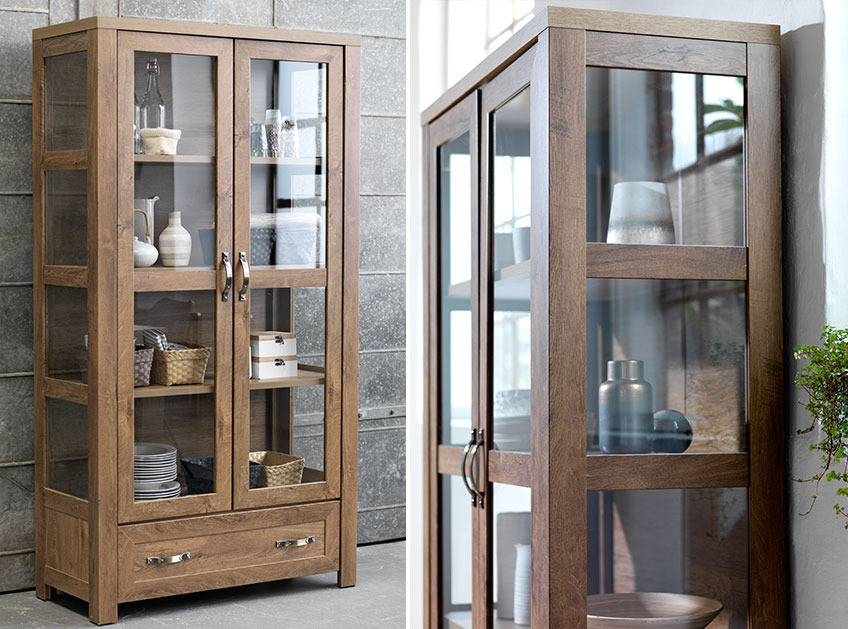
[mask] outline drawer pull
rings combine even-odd
[[[171,564],[181,562],[190,559],[190,552],[180,554],[166,557],[147,557],[147,564]]]
[[[304,538],[291,540],[279,540],[274,543],[277,548],[290,547],[299,547],[314,543],[316,538],[313,536],[309,536]]]

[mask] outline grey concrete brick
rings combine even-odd
[[[119,0],[79,0],[79,17],[82,18],[93,16],[119,16],[120,12],[119,4]]]
[[[405,389],[406,385],[405,366],[405,351],[381,352],[361,354],[359,362],[359,408],[367,408],[405,405]]]
[[[0,104],[0,128],[4,130],[0,135],[0,191],[15,191],[30,192],[32,187],[31,178],[32,149],[31,130],[31,105]]]
[[[31,33],[33,29],[48,26],[48,15],[41,13],[11,12],[2,11],[0,15],[0,58],[4,59],[0,67],[0,98],[27,99],[31,97],[32,74]],[[20,7],[15,0],[15,5]]]
[[[37,9],[44,10],[49,8],[49,0],[0,0],[0,7],[26,8],[27,9]]]
[[[391,507],[393,508],[364,511],[358,513],[357,542],[363,544],[405,538],[406,534],[405,526],[406,522],[406,514],[405,507]]]
[[[34,552],[26,552],[28,553],[0,556],[0,592],[26,589],[34,587],[35,583]]]
[[[405,427],[365,430],[359,433],[358,477],[359,479],[358,508],[367,508],[405,503]]]
[[[0,287],[0,351],[0,373],[30,372],[33,368],[33,337],[32,289],[28,287]]]
[[[30,376],[0,378],[0,463],[9,462],[33,461],[33,380]]]
[[[274,0],[219,0],[217,10],[217,18],[220,23],[246,25],[262,27],[273,27]]]
[[[404,272],[406,263],[405,257],[406,251],[406,201],[404,196],[395,196],[381,197],[365,196],[360,198],[360,270],[364,272]]]
[[[397,195],[405,194],[405,154],[405,121],[401,118],[363,117],[361,121],[361,171],[360,194]]]
[[[68,22],[77,19],[78,11],[82,4],[85,4],[85,0],[52,0],[50,3],[49,21],[51,25]]]
[[[373,115],[405,116],[406,104],[405,96],[406,44],[404,40],[385,38],[364,37],[362,41],[361,58],[361,114]]]
[[[0,282],[25,282],[32,281],[32,198],[28,196],[20,196],[0,195]]]
[[[378,3],[371,0],[312,0],[308,2],[301,0],[275,0],[275,25],[280,28],[312,30],[353,33],[401,38],[405,37],[405,0],[384,0]]]
[[[3,507],[0,511],[0,530],[4,532],[0,537],[0,552],[34,547],[34,486],[33,465],[0,468],[0,503]]]
[[[361,350],[386,349],[396,349],[405,347],[405,275],[367,275],[360,278],[360,322],[359,337]]]
[[[326,289],[315,287],[294,288],[295,316],[295,332],[297,336],[297,345],[298,355],[324,354],[325,324],[325,301]]]
[[[182,0],[177,2],[170,0],[121,0],[120,7],[122,16],[178,20],[186,20],[204,22],[215,22],[217,18],[217,0]]]

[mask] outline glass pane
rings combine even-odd
[[[83,149],[87,149],[87,53],[82,51],[63,55],[45,57],[45,136],[46,150],[50,151]]]
[[[324,267],[326,259],[326,183],[327,65],[322,63],[290,62],[264,59],[251,61],[250,121],[243,122],[250,130],[251,195],[250,242],[250,264],[256,266],[272,266],[290,268],[309,268]]]
[[[490,177],[493,182],[493,196],[491,206],[494,257],[492,261],[494,309],[493,316],[492,374],[494,438],[494,449],[525,452],[530,452],[530,161],[530,91],[527,87],[493,114],[494,159],[490,166]]]
[[[444,615],[440,624],[443,629],[470,629],[472,625],[472,570],[473,566],[472,511],[470,496],[459,476],[443,475],[439,477],[440,487],[440,562],[441,566],[440,593],[441,606]]]
[[[714,489],[588,492],[588,589],[590,610],[606,601],[632,593],[673,593],[700,596],[716,601],[724,607],[717,618],[709,625],[710,629],[743,629],[747,627],[748,551],[747,491],[743,488]]]
[[[45,256],[47,265],[66,265],[87,266],[87,172],[84,170],[46,171],[46,225],[47,231]]]
[[[135,125],[139,130],[135,140],[135,173],[134,208],[134,236],[138,237],[135,260],[135,267],[212,267],[216,261],[215,229],[216,185],[215,157],[216,145],[216,58],[203,56],[136,52],[135,57]]]
[[[55,286],[47,286],[47,373],[49,377],[82,382],[87,382],[88,363],[88,312],[87,289]]]
[[[633,280],[588,279],[587,284],[587,421],[589,450],[610,454],[656,452],[730,452],[746,450],[746,290],[744,282],[722,281]]]
[[[440,378],[442,406],[440,444],[463,445],[468,442],[472,421],[472,355],[474,348],[472,333],[472,305],[471,294],[473,258],[472,238],[471,175],[471,156],[469,152],[469,133],[467,132],[438,148],[439,174],[438,188],[440,276]]]
[[[135,399],[135,414],[134,433],[136,458],[134,470],[135,490],[135,500],[140,501],[215,492],[214,476],[215,454],[215,423],[216,414],[213,394],[203,394],[140,398]]]
[[[496,626],[499,629],[530,625],[530,605],[531,505],[531,489],[527,488],[497,483],[492,483],[493,493],[492,500],[494,531],[493,542],[494,556],[494,595]]]
[[[325,353],[325,289],[314,287],[251,290],[250,298],[251,318],[250,374],[237,371],[237,375],[250,376],[250,489],[320,481],[324,480],[325,423],[324,404],[325,396],[324,375]]]
[[[741,78],[677,73],[598,68],[587,68],[587,241],[644,244],[682,244],[742,246],[746,243],[743,176],[743,150],[745,89]]]
[[[47,454],[48,458],[47,475],[47,487],[86,500],[88,496],[88,406],[51,398],[47,398]]]

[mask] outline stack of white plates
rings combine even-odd
[[[167,444],[151,443],[135,443],[134,448],[134,494],[135,500],[149,500],[176,497],[180,495],[180,484],[176,482],[177,472],[177,449]]]

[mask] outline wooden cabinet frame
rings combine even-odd
[[[124,18],[90,18],[33,31],[33,151],[36,545],[36,593],[49,600],[55,587],[89,602],[89,619],[98,624],[116,622],[119,602],[337,570],[340,588],[356,584],[358,393],[359,154],[360,40],[359,36]],[[236,263],[232,299],[221,301],[225,278],[219,259],[225,250],[237,262],[239,250],[248,251],[249,129],[249,58],[262,57],[327,64],[327,268],[291,271],[264,268],[253,274],[251,288],[317,286],[326,288],[326,341],[324,480],[251,493],[241,489],[249,449],[246,419],[239,411],[247,402],[247,378],[237,379],[233,365],[247,362],[249,334],[248,301],[238,301],[238,290],[244,280]],[[215,59],[215,168],[215,267],[170,272],[162,269],[133,269],[133,218],[124,208],[132,207],[134,178],[132,102],[135,51],[209,56]],[[135,293],[178,290],[205,291],[215,295],[215,384],[187,385],[186,394],[214,392],[215,493],[147,502],[134,502],[132,477],[121,471],[133,468],[134,398],[157,395],[134,388],[131,350]],[[45,142],[45,58],[86,50],[87,139],[85,148],[47,152]],[[46,171],[87,170],[87,266],[47,265]],[[47,286],[86,287],[88,298],[88,376],[86,384],[47,376]],[[48,488],[47,399],[63,400],[88,406],[88,501]],[[216,547],[202,536],[229,535],[234,544],[253,544],[238,557],[202,551],[196,567],[148,586],[133,582],[132,553],[147,553],[145,544],[166,552],[179,537],[204,550]],[[273,534],[312,536],[317,546],[299,551],[274,543]]]
[[[471,146],[473,204],[480,271],[472,282],[472,318],[479,352],[473,354],[474,383],[472,425],[487,428],[481,473],[488,495],[494,482],[529,487],[532,495],[532,626],[585,628],[587,580],[587,491],[604,490],[667,489],[742,487],[748,490],[748,627],[786,627],[784,516],[780,153],[779,30],[776,26],[684,19],[551,7],[541,13],[423,112],[426,189],[425,212],[428,307],[425,312],[428,440],[425,456],[428,487],[425,506],[427,539],[426,626],[443,627],[443,609],[439,594],[442,566],[439,474],[459,475],[463,449],[440,444],[439,196],[437,150],[463,130],[480,139]],[[586,282],[588,278],[734,280],[747,282],[747,451],[715,454],[586,455]],[[737,76],[746,79],[745,133],[747,242],[745,246],[620,245],[586,241],[586,70],[588,66]],[[531,306],[531,454],[493,451],[491,399],[492,289],[489,193],[490,113],[528,84],[531,90]],[[473,628],[493,627],[492,509],[490,500],[483,508],[473,507]]]

